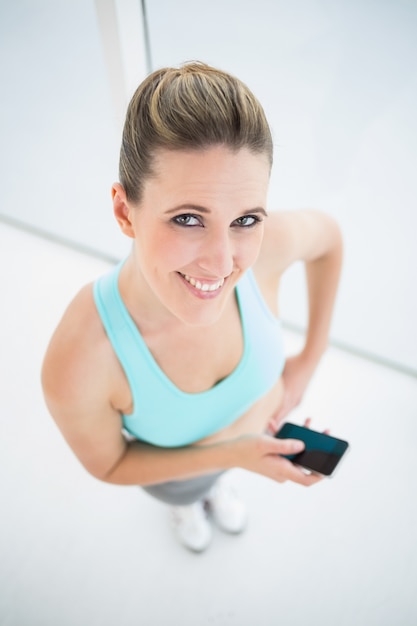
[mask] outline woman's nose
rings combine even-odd
[[[228,232],[224,233],[217,230],[207,234],[202,243],[199,256],[198,265],[207,272],[214,277],[226,277],[232,272],[234,264],[234,256],[233,243]]]

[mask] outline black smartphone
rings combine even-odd
[[[280,430],[276,433],[275,437],[285,439],[296,439],[305,442],[305,449],[300,453],[284,456],[294,463],[303,467],[315,473],[325,476],[330,476],[333,472],[344,454],[348,448],[348,442],[323,433],[290,423],[285,423]]]

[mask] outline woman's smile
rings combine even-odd
[[[185,282],[198,292],[199,297],[206,296],[213,296],[218,294],[214,292],[219,292],[223,285],[226,279],[221,278],[214,281],[212,280],[195,278],[187,274],[183,274],[178,272]]]

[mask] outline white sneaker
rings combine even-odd
[[[198,502],[187,506],[175,506],[171,508],[173,523],[177,534],[182,544],[194,552],[201,552],[205,550],[211,542],[212,536],[212,530],[206,514],[203,502]]]
[[[246,507],[242,501],[240,500],[235,492],[223,479],[219,479],[210,492],[206,500],[208,509],[219,528],[229,533],[236,534],[240,533],[246,528],[248,520],[248,515]]]

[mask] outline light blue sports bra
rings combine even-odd
[[[108,337],[128,379],[133,399],[133,413],[128,415],[122,415],[124,429],[134,437],[148,443],[163,447],[178,447],[190,444],[219,431],[234,422],[260,398],[272,388],[281,375],[285,362],[282,332],[280,323],[272,314],[261,296],[251,269],[241,278],[236,287],[237,298],[243,330],[244,348],[240,362],[231,374],[208,390],[198,393],[187,393],[177,388],[157,364],[123,302],[118,287],[118,278],[122,264],[97,280],[94,285],[95,303]]]

